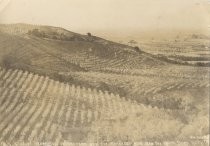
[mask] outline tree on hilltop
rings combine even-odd
[[[89,31],[87,34],[90,38],[92,35]]]

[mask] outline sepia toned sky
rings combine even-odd
[[[125,33],[152,30],[160,31],[165,30],[175,31],[176,30],[199,30],[206,31],[210,23],[210,0],[0,0],[0,23],[19,23],[42,24],[47,25],[60,26],[76,32],[84,33],[88,31],[99,33],[108,32],[116,32]]]

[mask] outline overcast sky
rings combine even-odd
[[[180,29],[199,29],[206,30],[210,22],[210,13],[209,8],[210,4],[209,0],[0,0],[0,23],[24,23],[41,24],[65,27],[73,31],[83,33],[89,31],[98,32],[108,31],[125,32],[141,30],[156,30],[167,29],[171,30]]]

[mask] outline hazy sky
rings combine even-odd
[[[24,23],[41,24],[65,27],[73,31],[83,33],[88,31],[99,32],[131,32],[145,30],[159,30],[166,29],[170,30],[183,29],[197,29],[206,30],[210,22],[210,0],[0,0],[0,23]]]

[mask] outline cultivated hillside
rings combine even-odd
[[[58,27],[42,26],[23,24],[16,24],[6,25],[0,24],[0,132],[0,143],[14,144],[20,142],[32,143],[41,142],[48,142],[56,145],[60,145],[66,142],[92,142],[96,143],[119,142],[145,142],[145,146],[149,142],[161,145],[168,145],[168,142],[174,145],[208,145],[209,125],[209,75],[210,71],[208,67],[189,66],[172,62],[170,63],[165,59],[159,56],[152,55],[143,51],[137,47],[133,47],[106,40],[90,34],[84,35],[78,34]]]
[[[0,37],[1,44],[0,51],[2,52],[0,58],[2,66],[3,65],[6,67],[14,67],[24,69],[38,70],[45,73],[48,72],[58,72],[74,71],[72,70],[79,71],[99,70],[102,68],[120,68],[122,69],[139,68],[150,66],[162,65],[164,62],[154,58],[143,52],[134,49],[134,48],[109,41],[93,36],[89,36],[73,33],[64,29],[60,28],[45,26],[37,26],[22,24],[13,24],[9,25],[0,25]]]
[[[0,101],[1,107],[0,126],[1,130],[0,137],[0,141],[7,141],[11,143],[16,141],[35,142],[36,140],[41,141],[52,141],[57,144],[68,140],[78,142],[81,140],[86,142],[88,134],[91,130],[91,125],[94,121],[103,120],[116,120],[120,118],[122,119],[131,114],[135,114],[143,109],[148,110],[152,110],[152,108],[144,106],[128,100],[128,101],[118,95],[110,94],[105,91],[87,89],[83,87],[71,85],[49,79],[49,77],[40,76],[26,71],[6,69],[0,68]],[[95,141],[98,137],[94,135],[91,140]],[[82,135],[78,135],[80,131]]]
[[[189,128],[193,137],[197,130],[202,130],[194,136],[202,136],[203,139],[200,143],[205,145],[205,137],[208,133],[207,126],[208,126],[207,117],[204,116],[207,109],[198,112],[198,120],[191,117],[187,117],[179,110],[172,110],[167,108],[148,105],[145,105],[130,99],[104,91],[81,87],[52,80],[49,77],[36,75],[27,71],[0,68],[0,110],[1,114],[0,119],[0,127],[1,131],[0,136],[0,141],[12,144],[19,142],[31,143],[32,144],[38,142],[49,142],[58,145],[67,142],[93,142],[97,143],[101,142],[124,141],[129,141],[131,142],[144,140],[145,138],[149,141],[160,140],[163,138],[169,140],[177,140],[180,138],[185,141],[193,140],[188,136]],[[198,82],[197,87],[209,87],[209,84],[199,84]],[[180,88],[187,85],[178,85],[168,87],[172,88]],[[190,97],[185,97],[186,102],[190,102]],[[199,129],[191,129],[191,126],[198,126]],[[181,101],[178,97],[173,97],[174,100]],[[188,124],[185,118],[189,118],[190,120]],[[192,139],[196,142],[200,142],[198,139]],[[164,123],[168,123],[166,127],[163,126]],[[154,94],[154,89],[150,91]],[[188,109],[187,105],[191,103],[185,103]],[[189,84],[190,87],[195,85]],[[202,103],[198,103],[198,105],[202,105]],[[156,130],[156,134],[152,132]],[[175,116],[175,114],[181,114],[179,115]],[[202,124],[200,123],[202,119]]]

